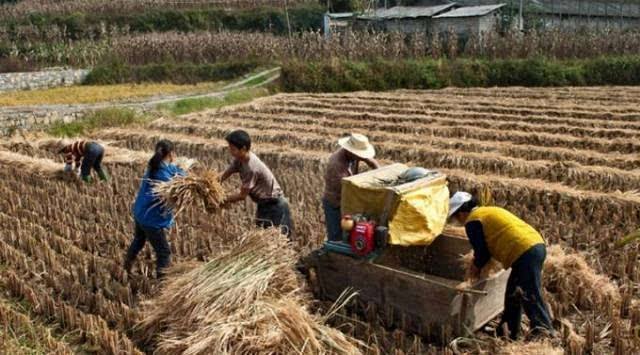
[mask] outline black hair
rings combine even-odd
[[[474,195],[470,200],[464,203],[456,212],[456,214],[462,212],[470,213],[474,208],[478,207],[479,203],[477,198]]]
[[[230,144],[239,149],[245,148],[250,151],[251,145],[251,139],[249,135],[246,131],[242,130],[235,130],[230,133],[226,135],[225,140]]]
[[[149,174],[152,177],[159,169],[162,162],[170,153],[174,151],[174,145],[170,140],[163,139],[156,143],[155,152],[151,159],[150,159],[148,164]]]

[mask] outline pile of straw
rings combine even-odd
[[[221,209],[221,205],[225,199],[226,195],[219,180],[219,175],[216,171],[207,170],[190,174],[186,176],[178,176],[169,181],[152,181],[154,194],[164,206],[173,211],[177,216],[184,208],[197,204],[200,200],[208,212],[215,212]]]
[[[326,317],[309,313],[294,270],[296,255],[283,235],[274,229],[249,231],[228,251],[207,263],[168,282],[159,297],[146,304],[146,318],[137,326],[141,341],[155,345],[155,352],[165,354],[360,354],[361,343],[324,324]]]
[[[548,341],[538,341],[536,342],[510,342],[498,348],[495,353],[501,355],[562,355],[565,353],[563,349],[559,347],[556,347]]]
[[[547,257],[544,266],[544,275],[543,280],[544,286],[559,302],[570,302],[582,309],[605,309],[609,307],[619,305],[621,301],[621,296],[617,287],[608,277],[598,274],[591,268],[580,254],[574,253],[567,253],[558,245],[551,245],[547,251]]]
[[[65,176],[63,169],[63,165],[55,162],[49,159],[36,158],[8,151],[0,150],[0,164],[5,165],[15,171],[39,175],[54,178],[61,178]]]

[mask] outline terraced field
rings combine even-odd
[[[640,269],[637,248],[615,249],[612,243],[640,226],[640,141],[640,88],[619,88],[495,89],[449,89],[440,91],[336,94],[281,94],[236,107],[157,120],[144,127],[96,131],[91,138],[110,142],[114,152],[105,162],[114,178],[109,184],[85,186],[51,177],[31,164],[15,172],[8,154],[0,155],[0,256],[0,286],[5,291],[0,299],[0,320],[19,325],[32,321],[23,334],[39,334],[32,341],[53,352],[94,351],[101,353],[132,353],[149,349],[138,342],[132,326],[141,318],[140,302],[153,296],[157,285],[146,276],[153,270],[151,253],[148,249],[132,278],[120,266],[133,229],[129,210],[144,169],[145,155],[161,137],[175,141],[179,155],[195,158],[207,166],[221,170],[229,160],[223,136],[235,128],[245,128],[253,137],[257,154],[272,168],[291,202],[298,248],[304,252],[318,246],[325,236],[320,203],[325,162],[337,139],[349,132],[366,133],[376,146],[381,161],[398,161],[444,171],[449,177],[450,188],[478,192],[489,188],[495,204],[511,209],[541,230],[550,243],[561,243],[585,253],[591,266],[612,278],[622,291],[623,303],[620,310],[580,310],[581,318],[575,329],[578,333],[605,332],[613,326],[619,341],[605,334],[609,352],[628,353],[640,350],[634,331],[640,330],[640,307],[634,300],[640,296]],[[250,223],[251,203],[213,217],[193,210],[181,216],[171,235],[176,260],[206,259],[223,249],[225,242],[236,237]],[[60,160],[49,147],[35,143],[2,143],[0,152],[9,151],[34,158],[44,165]],[[427,349],[404,339],[385,344],[385,350],[400,349],[409,353]],[[576,315],[569,299],[566,304],[552,305],[556,318]],[[24,307],[13,306],[21,300]]]

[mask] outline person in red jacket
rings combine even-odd
[[[64,171],[70,173],[80,171],[80,175],[83,181],[87,182],[91,182],[92,179],[90,173],[92,168],[95,170],[101,180],[104,181],[108,180],[108,176],[102,166],[102,162],[104,155],[104,149],[99,143],[83,140],[79,140],[63,147],[59,152],[65,156],[65,166]]]

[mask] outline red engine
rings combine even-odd
[[[372,252],[375,248],[375,223],[372,221],[360,221],[362,222],[357,222],[351,231],[349,241],[352,251],[357,255],[361,256],[365,256]]]

